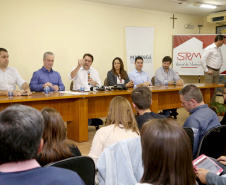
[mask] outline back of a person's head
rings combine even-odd
[[[40,112],[33,108],[27,106],[21,105],[14,105],[7,108],[0,113],[0,164],[11,162],[15,162],[24,161],[36,158],[40,144],[43,132],[44,124],[43,118]]]
[[[42,151],[40,155],[41,156],[39,160],[39,161],[41,165],[67,158],[73,156],[71,152],[70,151],[69,146],[66,142],[66,128],[64,124],[64,122],[59,112],[52,108],[45,108],[41,110],[44,120],[44,128],[43,137],[44,143]]]
[[[183,98],[187,101],[191,101],[189,100],[193,99],[198,103],[204,102],[203,101],[203,96],[201,90],[196,86],[192,84],[188,85],[182,88],[179,92],[179,94],[183,96]]]
[[[119,126],[119,128],[121,123],[125,129],[130,129],[138,133],[139,132],[138,130],[137,123],[134,116],[132,108],[129,102],[126,98],[119,96],[115,97],[114,97],[110,103],[109,110],[107,118],[106,124],[110,125],[111,124],[115,124],[115,126]]]
[[[195,176],[192,164],[192,151],[190,142],[188,137],[186,133],[174,120],[170,119],[154,119],[149,121],[142,126],[141,133],[142,157],[144,169],[144,173],[141,182],[149,183],[156,185],[164,184],[173,185],[195,185]]]
[[[152,96],[152,94],[149,88],[147,87],[136,87],[138,88],[134,89],[131,96],[132,96],[132,100],[135,105],[140,109],[143,110],[150,109],[151,102]]]
[[[51,143],[51,145],[57,143],[59,143],[65,140],[66,140],[66,130],[63,119],[62,118],[58,111],[52,108],[45,108],[41,110],[44,120],[44,131],[43,135],[44,143]]]

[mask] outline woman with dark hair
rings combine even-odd
[[[40,154],[38,155],[37,160],[40,164],[42,166],[46,165],[46,164],[64,159],[75,156],[81,156],[81,154],[79,150],[76,146],[68,144],[66,141],[66,129],[62,118],[58,111],[52,108],[45,108],[41,110],[44,120],[44,128],[43,139],[44,143],[43,148]]]
[[[118,141],[129,138],[139,137],[139,132],[136,120],[134,116],[133,111],[129,102],[126,98],[119,96],[113,98],[110,104],[108,113],[106,123],[108,126],[100,128],[96,133],[94,137],[89,155],[94,160],[95,164],[100,155],[106,147]]]
[[[136,184],[168,185],[196,185],[196,179],[192,163],[192,151],[190,141],[187,135],[183,129],[179,126],[177,124],[174,120],[170,119],[154,119],[149,121],[142,126],[141,133],[142,157],[143,164],[144,168],[144,173],[140,183]]]
[[[127,73],[124,69],[124,65],[122,59],[118,57],[117,57],[113,60],[112,65],[112,70],[110,71],[108,71],[107,78],[108,84],[109,86],[120,85],[124,87],[124,86],[129,88],[134,86],[133,81],[130,81],[129,77],[128,77]]]

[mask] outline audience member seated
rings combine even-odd
[[[136,120],[134,116],[133,111],[129,102],[126,98],[119,96],[113,98],[110,104],[108,113],[106,123],[108,126],[100,128],[96,133],[94,137],[89,155],[94,160],[95,164],[98,159],[100,155],[106,147],[118,141],[129,138],[138,137],[139,137],[139,131],[138,129]]]
[[[163,115],[160,115],[153,112],[151,112],[150,107],[152,103],[152,94],[149,88],[147,87],[137,87],[137,88],[133,90],[132,95],[132,104],[136,111],[136,112],[140,115],[136,118],[139,129],[141,129],[142,125],[146,122],[151,119],[156,119],[167,118]]]
[[[136,87],[145,86],[150,86],[152,85],[151,80],[148,74],[149,73],[147,73],[142,70],[143,66],[143,58],[140,56],[139,56],[135,58],[135,68],[134,70],[130,72],[129,77],[134,83],[135,88]]]
[[[68,144],[66,141],[66,129],[62,118],[60,114],[55,109],[51,108],[43,108],[41,112],[43,116],[44,120],[44,130],[43,137],[44,143],[43,147],[42,152],[38,155],[37,160],[41,166],[45,166],[46,164],[64,159],[75,156],[81,156],[81,154],[79,150],[76,146]]]
[[[210,172],[207,170],[199,168],[196,173],[197,177],[199,178],[202,183],[209,185],[222,185],[226,184],[226,177],[222,176],[219,176],[215,174]],[[217,159],[217,162],[218,160],[221,164],[225,165],[224,166],[223,170],[226,170],[226,156],[222,156]]]
[[[194,158],[198,149],[198,146],[202,138],[208,130],[212,128],[220,125],[219,119],[218,118],[215,112],[209,108],[207,104],[204,103],[202,94],[199,88],[194,85],[188,85],[179,91],[180,97],[181,103],[182,101],[182,105],[190,114],[190,115],[186,120],[183,126],[184,127],[188,127],[193,129],[194,135],[193,156]]]
[[[141,180],[141,183],[137,183],[137,185],[145,184],[160,185],[196,185],[195,174],[193,169],[192,160],[192,152],[190,142],[188,137],[184,130],[172,119],[155,119],[149,121],[142,126],[141,133],[142,159],[144,168],[144,173]]]
[[[133,81],[130,81],[129,77],[128,77],[127,73],[124,69],[124,65],[122,59],[118,57],[117,57],[113,60],[112,65],[112,70],[110,71],[108,71],[107,76],[108,85],[110,86],[119,85],[124,86],[129,88],[134,86]]]
[[[33,108],[27,106],[21,105],[13,105],[4,110],[0,114],[0,181],[0,185],[47,185],[51,184],[58,185],[66,184],[64,185],[85,185],[81,178],[75,172],[68,170],[54,167],[44,168],[40,167],[40,166],[35,159],[38,153],[40,153],[42,149],[43,143],[42,134],[43,136],[44,122],[43,117],[40,112]]]
[[[226,125],[226,113],[223,118],[220,123],[222,124],[220,125]],[[226,104],[226,88],[222,94],[224,99],[224,104]]]
[[[131,138],[119,141],[105,148],[101,155],[100,156],[97,162],[97,167],[98,171],[97,175],[98,177],[98,181],[99,185],[114,185],[118,184],[127,185],[133,185],[140,181],[143,174],[143,169],[141,153],[142,153],[141,148],[141,144],[140,137],[135,137],[137,138]]]

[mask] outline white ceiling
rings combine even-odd
[[[226,11],[226,0],[83,0],[86,1],[101,3],[115,5],[130,7],[137,8],[152,10],[167,12],[183,14],[189,15],[202,16],[206,16],[212,13],[220,11]],[[207,3],[215,5],[219,6],[215,9],[206,9],[195,6],[192,5],[195,3]]]

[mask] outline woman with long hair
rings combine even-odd
[[[108,85],[110,86],[119,85],[127,87],[132,87],[134,86],[133,81],[130,81],[130,80],[127,73],[124,69],[124,65],[122,59],[118,57],[117,57],[113,60],[112,64],[112,68],[109,72],[108,70],[107,77]]]
[[[144,169],[144,173],[140,183],[136,184],[168,185],[196,185],[196,179],[192,163],[192,153],[191,144],[189,139],[186,133],[174,120],[170,119],[154,119],[149,121],[142,126],[141,133],[142,158]]]
[[[133,113],[133,111],[129,102],[126,98],[120,96],[114,97],[110,103],[109,110],[107,117],[106,124],[108,126],[100,128],[96,133],[94,137],[89,155],[91,157],[92,157],[95,163],[102,152],[106,147],[118,141],[129,138],[138,137],[139,137],[139,133],[137,123]]]
[[[44,128],[43,139],[44,143],[43,148],[40,154],[38,155],[37,160],[40,164],[42,166],[46,165],[46,164],[64,159],[75,156],[81,156],[81,154],[79,150],[76,146],[68,144],[66,141],[66,129],[62,118],[58,111],[52,108],[45,108],[41,110],[44,120]]]

